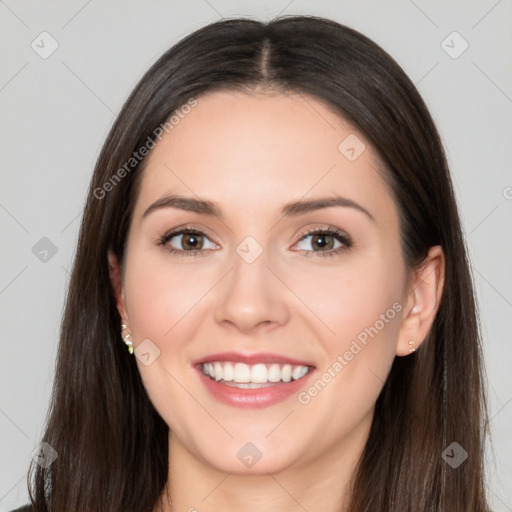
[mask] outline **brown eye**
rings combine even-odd
[[[205,250],[218,248],[215,243],[211,242],[209,238],[205,234],[198,230],[191,228],[187,228],[164,235],[160,240],[158,245],[166,248],[172,253],[176,255],[184,255],[191,256],[202,255],[205,251]]]
[[[321,250],[331,250],[334,246],[334,238],[329,235],[322,234],[318,235],[312,235],[312,244],[313,248],[317,248]]]
[[[338,230],[324,228],[304,234],[301,238],[297,245],[299,249],[310,255],[315,254],[319,256],[332,256],[347,250],[352,246],[352,241],[351,237]]]
[[[198,234],[192,233],[182,234],[182,247],[186,250],[201,249],[204,243],[203,236]]]

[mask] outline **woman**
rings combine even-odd
[[[127,100],[106,141],[92,178],[65,310],[52,404],[39,458],[31,465],[31,510],[108,511],[246,510],[399,511],[488,511],[483,484],[482,454],[485,412],[479,337],[473,289],[452,185],[438,132],[417,90],[390,56],[360,33],[323,18],[295,16],[264,23],[245,19],[225,20],[200,29],[176,44],[152,66]]]

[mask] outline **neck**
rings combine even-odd
[[[369,432],[372,416],[370,415],[347,437],[315,459],[308,459],[279,471],[248,475],[223,472],[192,455],[171,431],[169,439],[169,462],[168,494],[166,491],[154,510],[169,512],[220,512],[239,509],[248,512],[259,512],[263,509],[267,512],[321,512],[346,512],[349,484],[361,455]],[[168,497],[170,493],[172,504]]]

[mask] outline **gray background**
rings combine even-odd
[[[244,16],[268,19],[278,14],[315,14],[333,18],[370,36],[397,60],[419,88],[436,121],[446,147],[469,249],[481,315],[489,387],[492,442],[488,450],[488,488],[495,512],[512,511],[512,345],[510,341],[512,310],[511,266],[512,184],[511,159],[512,121],[512,4],[511,0],[454,1],[426,0],[308,2],[303,0],[258,1],[208,0],[142,2],[85,0],[50,2],[0,0],[0,112],[1,175],[0,204],[1,239],[0,304],[1,311],[0,404],[0,511],[6,511],[27,501],[25,480],[31,454],[39,443],[50,393],[61,316],[86,190],[101,145],[122,103],[145,70],[170,46],[192,31],[221,17]],[[47,59],[39,55],[51,48],[49,36],[39,36],[46,30],[59,46]],[[50,239],[57,252],[53,253],[43,237]],[[465,39],[469,49],[454,58],[463,48]],[[464,38],[448,37],[455,30]]]

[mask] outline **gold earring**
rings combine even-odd
[[[409,346],[409,353],[411,353],[415,352],[414,344],[414,340],[411,340],[408,342]]]
[[[124,324],[122,324],[122,330],[121,334],[123,342],[127,345],[129,353],[132,354],[134,353],[133,344],[131,340],[130,339],[130,335],[128,332],[127,334],[123,336],[122,332],[126,329],[127,329],[127,326]]]

